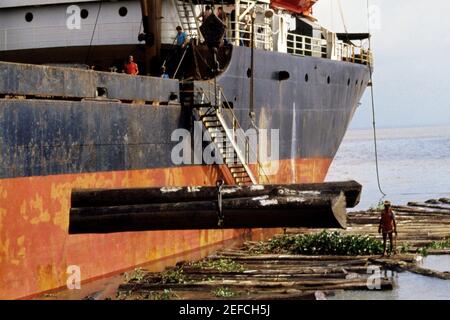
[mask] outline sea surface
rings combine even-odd
[[[364,185],[360,204],[354,209],[359,210],[375,207],[382,200],[389,199],[395,204],[403,205],[410,201],[423,201],[434,198],[446,197],[450,198],[450,126],[439,127],[394,128],[377,130],[378,154],[381,190],[387,194],[385,198],[378,189],[376,172],[373,133],[372,129],[364,130],[349,130],[337,154],[326,179],[328,181],[355,180]],[[328,299],[375,299],[394,300],[411,299],[416,300],[439,299],[450,300],[450,281],[423,276],[408,272],[394,273],[395,287],[392,291],[348,291],[339,293]],[[422,263],[423,267],[439,271],[450,271],[450,256],[426,256]]]
[[[385,199],[391,200],[395,204],[405,204],[409,201],[424,201],[431,198],[450,197],[450,126],[444,127],[426,127],[377,129],[377,139],[379,168],[381,189],[386,195]],[[363,185],[363,189],[360,203],[356,209],[366,209],[376,206],[383,196],[378,188],[376,172],[373,133],[372,129],[365,130],[349,130],[344,139],[329,170],[326,181],[356,180]]]

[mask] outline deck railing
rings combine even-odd
[[[373,60],[371,52],[361,47],[345,43],[341,41],[337,41],[333,46],[330,46],[325,39],[311,37],[288,32],[286,41],[287,53],[300,56],[310,56],[338,60],[367,65],[372,64]],[[274,51],[272,31],[268,25],[260,24],[255,24],[254,43],[256,48],[268,51]],[[227,40],[236,45],[251,47],[251,35],[252,33],[251,26],[245,27],[245,22],[240,22],[236,25],[240,25],[239,32],[235,29],[229,28],[227,31]]]
[[[368,65],[373,65],[373,59],[372,54],[369,50],[359,47],[345,43],[339,43],[336,47],[337,55],[339,60]]]
[[[327,58],[327,45],[326,40],[320,39],[292,33],[288,33],[287,40],[287,52],[295,55],[306,56],[313,56],[318,57]]]
[[[360,47],[339,41],[332,46],[330,46],[325,39],[315,38],[292,33],[288,33],[287,42],[287,51],[293,55],[306,56],[311,56],[324,58],[328,58],[336,60],[368,65],[373,63],[372,55],[370,51]]]

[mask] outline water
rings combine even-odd
[[[450,255],[444,255],[440,256],[434,255],[435,256],[431,255],[426,257],[425,258],[423,262],[420,266],[424,268],[426,268],[442,272],[450,272]]]
[[[450,300],[450,281],[433,278],[407,272],[400,273],[394,272],[387,272],[388,276],[394,275],[394,289],[390,291],[346,291],[337,293],[335,296],[327,297],[331,300],[418,300]],[[441,271],[449,271],[450,267],[450,256],[427,256],[420,265],[423,267]]]
[[[441,127],[379,129],[377,133],[381,187],[386,194],[386,198],[397,204],[403,205],[410,201],[423,201],[433,198],[450,197],[450,126]],[[378,189],[377,185],[374,156],[373,131],[369,130],[349,130],[338,152],[327,176],[327,181],[334,181],[354,179],[363,185],[361,201],[356,210],[368,209],[377,205],[382,196]],[[432,299],[443,299],[450,300],[450,281],[427,277],[407,272],[395,273],[395,288],[391,291],[351,291],[341,292],[330,298],[338,300],[343,299],[394,299],[398,300],[407,299],[421,300]],[[450,256],[428,256],[423,260],[422,267],[440,271],[450,271]]]
[[[441,127],[377,129],[379,163],[381,186],[388,199],[397,204],[405,204],[409,201],[424,201],[431,198],[450,197],[450,126]],[[360,182],[363,186],[361,201],[356,209],[365,209],[377,205],[382,196],[377,187],[374,155],[373,136],[372,129],[366,130],[349,130],[338,152],[327,176],[326,181],[335,181],[352,179]]]

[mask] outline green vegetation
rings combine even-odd
[[[119,300],[166,300],[177,299],[180,297],[170,289],[165,289],[161,292],[157,292],[151,291],[152,292],[141,294],[143,293],[135,293],[130,291],[126,292],[118,292],[115,297]]]
[[[384,210],[384,201],[379,201],[378,204],[374,205],[371,205],[368,210],[370,212],[382,212],[380,211]]]
[[[126,272],[124,273],[124,277],[126,282],[140,282],[144,279],[147,274],[147,273],[144,269],[140,268],[136,268],[131,272],[130,273]]]
[[[152,300],[165,300],[178,299],[179,297],[177,294],[173,293],[171,289],[164,289],[163,292],[156,293],[152,293],[152,294],[149,298]]]
[[[162,284],[173,283],[185,283],[185,276],[182,268],[178,267],[175,268],[166,270],[161,274],[161,282]]]
[[[448,239],[440,241],[433,241],[432,243],[427,246],[429,249],[449,249],[450,247],[450,238],[448,238]]]
[[[374,255],[383,253],[382,242],[369,236],[353,235],[344,235],[339,232],[328,232],[324,231],[319,233],[311,234],[283,235],[270,240],[266,243],[262,243],[251,250],[253,250],[259,253],[263,252],[268,253],[283,253],[296,254],[319,255]]]
[[[233,260],[229,259],[220,259],[216,260],[210,259],[206,259],[208,260],[203,260],[191,263],[190,266],[195,268],[206,269],[211,269],[216,270],[220,272],[241,272],[245,270],[245,268],[240,264]]]
[[[411,248],[412,249],[410,244],[407,242],[403,244],[404,245],[398,247],[397,249],[399,253],[406,253],[410,252]]]
[[[225,287],[221,287],[212,292],[217,297],[221,297],[225,298],[232,297],[236,295],[236,293],[229,288]]]
[[[432,249],[450,249],[450,238],[440,241],[434,241],[427,245],[418,249],[417,252],[418,253],[424,256],[428,255],[429,250]]]

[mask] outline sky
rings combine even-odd
[[[369,25],[372,33],[372,49],[375,57],[373,83],[377,127],[398,127],[450,125],[450,63],[449,59],[450,45],[450,21],[448,17],[450,10],[450,1],[444,0],[423,1],[419,0],[369,0],[369,11],[367,7],[367,0],[319,0],[314,7],[313,15],[319,19],[320,24],[333,31],[344,32],[339,6],[340,1],[345,24],[349,32],[367,32]],[[352,121],[351,128],[367,128],[372,126],[372,118],[370,88],[368,88]]]

